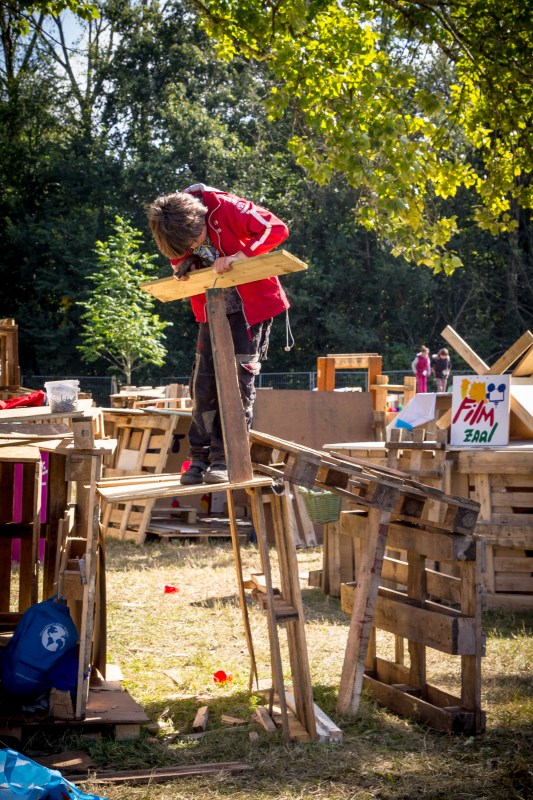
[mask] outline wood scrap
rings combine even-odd
[[[209,707],[206,705],[201,707],[197,711],[193,725],[193,730],[196,734],[202,732],[206,730],[209,714]]]
[[[246,725],[247,721],[240,718],[235,717],[228,715],[221,715],[220,720],[222,724],[232,726],[239,726]]]
[[[264,706],[258,706],[255,710],[254,715],[254,719],[269,733],[274,733],[276,730],[276,726],[274,722],[270,716],[267,710]]]
[[[193,775],[204,775],[224,773],[234,774],[252,770],[252,766],[241,762],[234,761],[192,765],[159,767],[146,769],[118,771],[99,771],[89,774],[77,774],[69,776],[69,780],[76,783],[84,783],[90,780],[103,784],[121,784],[128,783],[139,785],[161,783]]]

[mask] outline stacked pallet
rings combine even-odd
[[[533,445],[510,445],[504,448],[475,452],[464,450],[454,452],[453,485],[466,492],[480,503],[480,512],[476,532],[487,543],[487,564],[486,579],[488,607],[492,609],[505,608],[517,611],[533,610]]]
[[[533,442],[511,442],[505,447],[477,449],[445,446],[438,442],[425,441],[420,443],[392,442],[345,443],[327,445],[325,449],[344,458],[363,459],[377,467],[395,466],[406,473],[417,477],[425,484],[439,486],[448,493],[469,498],[481,505],[475,532],[486,544],[487,565],[483,578],[486,590],[488,609],[533,610]],[[331,524],[325,530],[324,570],[310,577],[314,586],[320,586],[326,592],[339,596],[341,580],[354,580],[354,558],[351,566],[346,552],[351,546],[339,538],[338,526]],[[339,553],[343,553],[341,566]]]
[[[251,432],[251,458],[258,468],[274,477],[288,479],[300,485],[320,487],[343,496],[353,510],[341,512],[340,532],[349,539],[357,584],[341,587],[351,619],[339,690],[338,712],[344,714],[356,715],[363,685],[371,690],[378,701],[396,711],[424,721],[440,730],[480,733],[485,724],[480,699],[482,642],[481,631],[481,544],[473,535],[480,505],[465,498],[451,497],[440,489],[427,486],[396,470],[305,448],[264,435]],[[427,679],[427,646],[460,657],[461,695],[457,697],[430,684]],[[392,633],[397,641],[395,661],[389,661],[377,654],[376,628]],[[434,561],[453,565],[460,575],[442,574],[429,567]],[[394,559],[385,554],[388,547],[406,556]],[[396,584],[395,590],[379,587],[383,580]],[[409,666],[405,665],[403,640],[407,640]]]

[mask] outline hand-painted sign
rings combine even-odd
[[[452,409],[451,445],[494,445],[507,445],[509,440],[510,393],[510,375],[483,375],[481,376],[455,376],[453,380]]]

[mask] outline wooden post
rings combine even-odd
[[[358,711],[363,682],[366,656],[371,637],[371,633],[383,562],[391,514],[397,503],[399,495],[399,489],[388,488],[381,497],[380,507],[370,508],[368,514],[368,535],[358,575],[357,591],[350,626],[340,683],[337,707],[339,713],[348,716],[355,716]]]
[[[210,289],[206,291],[207,307],[217,388],[219,408],[228,473],[230,482],[244,482],[253,478],[253,473],[250,455],[247,426],[239,388],[234,347],[226,314],[225,303],[222,289]]]
[[[258,673],[247,606],[246,596],[244,587],[240,546],[234,500],[232,489],[228,489],[226,493],[227,501],[233,552],[237,576],[240,605],[251,666],[249,682],[249,691],[252,690],[254,676],[258,683]]]

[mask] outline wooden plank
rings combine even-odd
[[[281,589],[284,600],[297,611],[296,619],[286,624],[294,694],[296,705],[296,716],[312,740],[317,738],[315,718],[313,708],[313,699],[306,641],[304,610],[301,595],[299,573],[294,540],[291,535],[288,520],[288,510],[289,502],[288,494],[281,496],[273,495],[273,517],[279,564]]]
[[[389,488],[386,496],[382,497],[382,508],[368,510],[368,537],[362,557],[358,575],[358,591],[351,618],[347,644],[341,675],[337,706],[338,712],[345,715],[357,715],[363,681],[365,659],[370,638],[371,631],[387,537],[392,509],[396,506],[400,491]]]
[[[90,778],[85,774],[75,774],[67,776],[72,782],[83,783],[89,780],[108,785],[132,784],[137,785],[164,783],[178,779],[196,775],[215,775],[227,773],[234,774],[252,770],[253,766],[240,762],[220,762],[218,763],[211,763],[181,766],[154,767],[138,770],[114,771],[103,771],[91,772]]]
[[[454,330],[451,326],[447,326],[440,334],[450,346],[452,346],[456,351],[478,375],[489,374],[489,367],[469,346]]]
[[[530,347],[516,366],[512,372],[512,377],[528,377],[533,375],[533,347]]]
[[[467,474],[480,472],[501,474],[527,474],[533,472],[533,447],[529,446],[526,450],[515,450],[511,447],[497,450],[463,450],[453,453],[457,463],[456,468],[458,472]]]
[[[494,557],[494,568],[496,572],[511,573],[533,573],[533,558],[523,557]]]
[[[505,373],[526,351],[530,349],[533,344],[533,334],[528,330],[492,365],[486,374],[497,375]]]
[[[288,718],[288,711],[285,696],[283,671],[281,659],[279,636],[274,605],[274,597],[264,510],[261,488],[248,489],[251,495],[252,516],[257,537],[262,569],[265,579],[266,595],[266,612],[269,637],[273,690],[278,693],[280,706],[283,738],[287,742],[291,740]]]
[[[453,614],[451,609],[428,601],[423,609],[408,601],[402,593],[381,587],[375,605],[374,623],[377,628],[396,634],[412,641],[452,655],[475,655],[475,639],[476,625],[474,618],[463,616],[457,612]],[[353,614],[358,594],[354,587],[343,587],[343,610],[349,614]]]
[[[248,611],[246,596],[244,589],[243,571],[238,528],[235,507],[233,492],[229,489],[226,494],[233,552],[235,563],[241,613],[244,626],[245,634],[250,662],[250,666],[249,691],[251,691],[254,677],[258,681],[258,674]]]
[[[269,714],[267,710],[264,706],[257,706],[254,715],[257,721],[266,732],[270,733],[274,733],[276,730],[276,726],[274,722]]]
[[[429,559],[437,561],[449,561],[471,559],[475,557],[474,537],[446,532],[438,533],[429,531],[424,529],[424,519],[419,527],[414,527],[394,522],[390,523],[387,543],[387,547],[402,550],[409,550],[424,555]],[[368,535],[366,517],[358,513],[347,511],[341,513],[341,532],[349,533],[364,540]]]
[[[523,594],[533,593],[533,577],[529,576],[522,576],[521,574],[513,575],[497,575],[495,577],[495,592],[506,592],[525,593]]]
[[[280,250],[263,255],[234,262],[230,271],[218,276],[211,267],[189,273],[187,281],[177,280],[172,276],[141,284],[141,288],[160,301],[165,302],[181,299],[200,294],[216,285],[217,289],[223,289],[275,276],[306,270],[307,265],[285,250]]]
[[[133,477],[131,482],[124,483],[115,487],[102,482],[98,482],[98,492],[102,499],[110,503],[148,498],[164,498],[184,495],[205,494],[227,490],[228,488],[235,489],[272,486],[272,478],[258,476],[246,481],[240,481],[223,484],[203,484],[196,486],[181,486],[179,474],[178,476],[161,476],[159,481],[155,475],[149,483],[143,482],[136,483]]]
[[[88,696],[94,625],[94,617],[96,597],[96,556],[98,541],[99,512],[96,485],[101,473],[101,457],[89,454],[83,457],[88,459],[90,464],[90,479],[87,486],[77,485],[77,501],[80,512],[80,529],[87,541],[85,557],[85,562],[87,582],[84,587],[81,622],[78,677],[75,715],[77,719],[83,719],[86,713]]]
[[[498,609],[505,609],[511,611],[533,611],[533,594],[525,595],[506,593],[500,593],[487,594],[487,607],[489,610]]]
[[[476,529],[476,533],[480,536],[488,543],[511,547],[521,547],[527,549],[533,549],[533,526],[529,525],[528,527],[518,524],[505,524],[493,521],[492,522],[479,524]]]
[[[253,476],[246,421],[239,386],[233,341],[227,317],[223,289],[208,289],[207,294],[207,308],[217,389],[220,418],[224,442],[224,447],[229,478],[230,482],[250,480]]]

